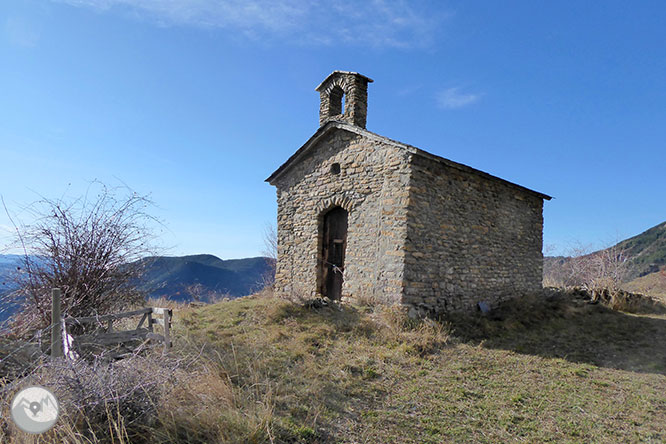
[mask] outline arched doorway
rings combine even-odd
[[[323,218],[322,235],[322,244],[320,270],[321,270],[320,291],[323,296],[327,296],[331,299],[340,299],[342,289],[348,222],[348,212],[344,209],[340,207],[335,207],[326,213]]]

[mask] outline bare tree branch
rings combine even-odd
[[[56,287],[63,289],[63,315],[79,317],[114,311],[142,301],[144,296],[136,287],[142,270],[141,258],[155,253],[150,226],[160,222],[147,212],[153,205],[147,196],[139,195],[125,187],[109,188],[100,182],[93,182],[84,197],[72,200],[43,198],[26,208],[35,221],[28,225],[15,225],[17,242],[23,249],[22,265],[14,279],[18,285],[18,290],[11,294],[14,303],[19,302],[24,308],[15,318],[12,328],[27,331],[48,325],[50,321],[50,289]],[[93,199],[89,196],[94,187],[96,195]]]
[[[264,228],[264,249],[263,254],[266,258],[267,263],[269,267],[268,270],[263,277],[262,287],[271,287],[274,282],[278,253],[278,242],[277,229],[275,225],[269,224],[267,223]]]
[[[627,255],[617,244],[598,251],[590,252],[591,247],[579,245],[571,249],[568,257],[559,259],[559,263],[551,264],[545,272],[544,282],[553,283],[558,286],[584,286],[595,297],[605,290],[614,293],[618,291],[627,274]]]

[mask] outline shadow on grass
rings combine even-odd
[[[663,313],[631,314],[613,310],[601,304],[592,304],[584,296],[562,292],[552,292],[546,295],[524,297],[508,302],[488,315],[475,314],[446,319],[451,323],[455,335],[465,341],[491,348],[509,350],[524,354],[528,354],[551,358],[561,358],[573,362],[591,364],[597,366],[646,373],[666,374],[666,319]]]

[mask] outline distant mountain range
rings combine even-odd
[[[175,257],[150,257],[142,260],[142,264],[146,267],[139,286],[148,293],[150,297],[165,297],[169,299],[181,301],[189,301],[198,299],[207,300],[217,297],[228,297],[232,298],[250,294],[261,289],[271,270],[269,259],[264,257],[228,260],[222,260],[214,255],[198,255]]]
[[[179,301],[191,301],[196,300],[207,301],[224,297],[234,298],[250,294],[262,288],[272,269],[270,259],[263,257],[227,260],[222,260],[215,256],[205,254],[179,257],[166,257],[162,256],[150,257],[140,260],[140,265],[144,267],[143,274],[138,286],[147,293],[148,297],[162,297]],[[22,255],[0,255],[0,295],[14,290],[10,276],[20,265]],[[8,317],[10,313],[3,313],[0,306],[0,322]]]
[[[20,260],[22,256],[16,255],[0,255],[0,295],[13,290],[14,286],[12,280],[10,279],[13,273],[17,272],[17,268],[20,264]]]

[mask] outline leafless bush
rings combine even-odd
[[[150,441],[146,430],[154,425],[157,417],[160,403],[169,387],[173,387],[176,378],[185,362],[166,357],[157,360],[155,356],[137,356],[110,363],[102,359],[91,362],[81,360],[71,361],[63,359],[45,361],[24,378],[0,383],[0,399],[3,411],[8,411],[12,396],[15,391],[28,385],[39,385],[51,388],[60,403],[61,418],[49,434],[55,442],[60,442],[65,437],[78,436],[84,442],[124,442],[141,443]],[[2,426],[5,440],[19,443],[23,434],[5,422]]]
[[[220,292],[206,288],[205,286],[199,283],[196,283],[185,287],[184,292],[192,298],[194,302],[211,303],[215,303],[221,301],[226,298],[230,299],[233,297],[228,293]]]
[[[167,355],[156,349],[147,354],[136,353],[121,360],[109,361],[103,355],[91,360],[41,359],[20,365],[21,375],[0,375],[0,411],[9,413],[11,400],[17,391],[31,385],[42,385],[52,390],[60,403],[60,417],[53,429],[42,435],[28,435],[18,430],[7,414],[0,415],[0,442],[10,444],[35,444],[47,442],[60,442],[74,444],[117,444],[220,442],[268,442],[268,439],[253,439],[258,434],[263,436],[270,432],[272,408],[272,393],[263,389],[265,375],[251,371],[242,375],[249,380],[239,385],[240,358],[234,350],[224,351],[216,349],[207,342],[193,341],[187,335],[180,336]],[[16,355],[23,343],[16,341],[5,346],[10,355]]]
[[[48,325],[50,321],[50,289],[56,287],[63,289],[62,305],[64,314],[71,317],[78,317],[110,312],[142,300],[144,296],[135,286],[142,269],[138,259],[155,251],[152,247],[153,238],[149,225],[157,220],[146,212],[153,203],[146,197],[125,188],[108,188],[99,182],[93,182],[84,197],[72,200],[44,198],[30,205],[25,211],[35,219],[32,223],[15,225],[17,246],[24,251],[22,262],[15,277],[19,290],[6,297],[13,299],[4,303],[19,303],[24,307],[13,323],[13,330],[28,331]]]
[[[572,248],[569,257],[561,258],[544,273],[544,283],[554,286],[570,287],[575,286],[581,286],[588,290],[595,300],[603,291],[618,292],[627,274],[627,257],[625,252],[616,245],[591,253],[589,247],[579,246]]]
[[[278,240],[276,225],[266,224],[264,228],[264,249],[263,254],[266,258],[268,269],[262,278],[261,284],[262,288],[268,287],[272,287],[275,280],[275,276],[278,254]]]

